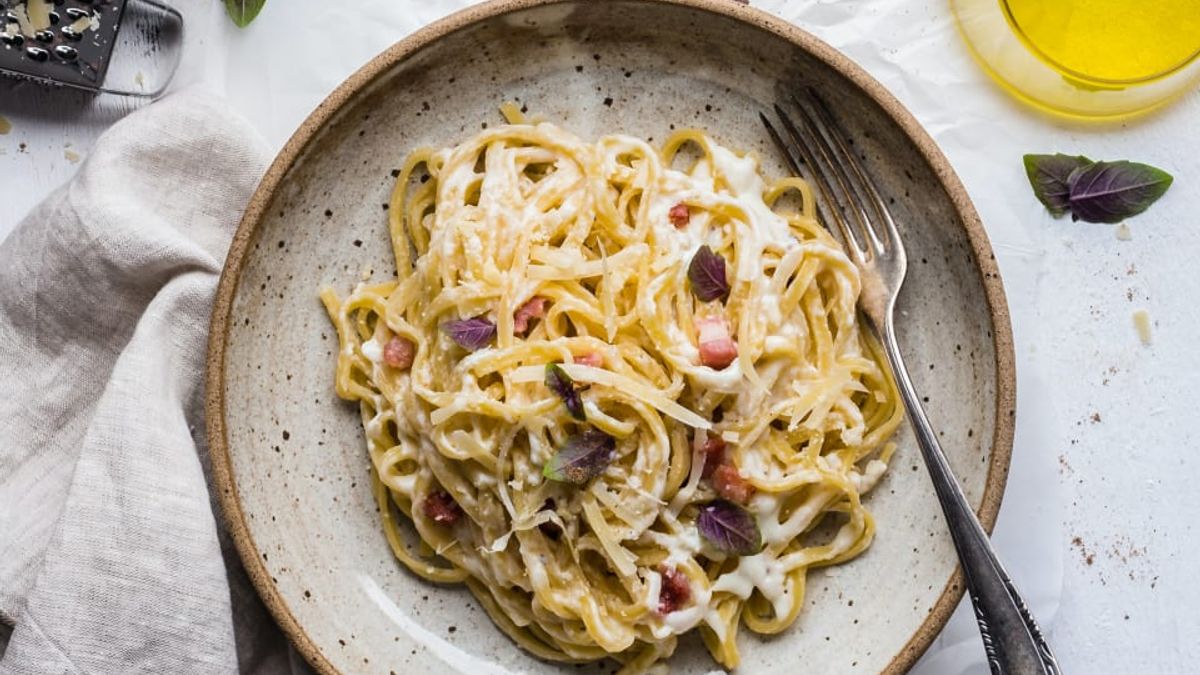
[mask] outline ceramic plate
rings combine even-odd
[[[316,296],[325,284],[346,291],[364,277],[391,278],[384,208],[393,181],[392,172],[416,146],[454,144],[488,124],[499,124],[498,104],[511,99],[587,138],[616,131],[661,141],[675,125],[701,126],[727,146],[758,152],[771,174],[784,171],[756,116],[794,87],[812,85],[828,100],[893,205],[913,261],[899,307],[899,337],[914,378],[971,503],[989,528],[998,510],[1011,450],[1014,380],[1010,329],[997,269],[977,216],[946,160],[907,112],[858,66],[797,27],[728,0],[516,0],[480,5],[426,28],[378,56],[333,93],[309,118],[282,151],[253,197],[229,254],[213,318],[208,379],[208,429],[223,509],[246,567],[269,608],[302,653],[320,672],[550,673],[564,669],[527,656],[496,629],[464,588],[432,586],[408,573],[389,553],[370,492],[366,453],[357,408],[338,400],[332,390],[336,336]],[[810,574],[808,605],[792,629],[771,639],[741,631],[742,673],[871,673],[905,671],[932,641],[962,594],[955,555],[919,454],[905,429],[890,473],[868,499],[879,528],[873,547],[850,564]],[[671,665],[675,673],[710,672],[716,667],[694,636],[683,639]],[[583,670],[609,673],[612,663]]]

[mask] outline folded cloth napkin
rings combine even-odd
[[[202,380],[210,305],[232,233],[270,155],[253,129],[203,92],[184,92],[160,101],[116,124],[100,139],[76,177],[28,215],[0,247],[0,624],[2,673],[131,672],[220,673],[273,673],[304,669],[258,600],[218,519],[208,488],[209,470],[202,415]]]

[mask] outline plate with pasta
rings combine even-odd
[[[916,268],[901,303],[901,336],[919,377],[967,494],[989,527],[998,508],[1011,447],[1013,384],[1011,342],[998,274],[977,216],[942,155],[902,108],[858,67],[798,29],[733,2],[527,2],[485,4],[431,26],[378,57],[343,85],[298,131],[260,185],[236,237],[219,291],[210,344],[208,425],[222,507],[249,574],[285,633],[320,672],[551,672],[583,664],[611,672],[903,672],[925,650],[962,594],[952,550],[881,352],[856,311],[861,276],[823,223],[811,184],[785,170],[754,117],[797,82],[818,88],[850,129],[901,219]]]

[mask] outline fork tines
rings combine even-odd
[[[846,134],[834,120],[827,104],[809,87],[803,97],[791,96],[789,107],[795,111],[795,121],[782,106],[775,104],[774,108],[786,135],[780,134],[765,114],[760,113],[760,118],[792,169],[799,175],[806,175],[815,185],[820,196],[818,207],[827,225],[835,225],[849,252],[859,263],[889,254],[895,247],[890,244],[898,238],[895,224],[878,190],[846,140]]]

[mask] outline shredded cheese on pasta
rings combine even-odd
[[[360,284],[344,299],[328,288],[321,295],[341,339],[336,381],[338,395],[360,405],[385,533],[397,557],[413,572],[434,582],[465,582],[500,628],[537,657],[570,662],[614,657],[628,673],[643,672],[672,654],[677,636],[698,627],[714,659],[729,669],[738,664],[738,624],[760,633],[778,633],[793,623],[802,607],[807,570],[853,559],[873,540],[874,521],[860,499],[882,477],[894,446],[887,441],[902,417],[891,377],[855,315],[861,280],[855,267],[815,217],[812,191],[800,177],[765,184],[754,157],[729,151],[698,130],[678,131],[659,149],[631,136],[609,135],[591,144],[549,123],[528,124],[512,107],[504,108],[509,124],[486,130],[454,147],[414,152],[399,175],[388,213],[398,279]],[[724,440],[726,461],[751,495],[743,502],[761,531],[763,550],[741,557],[716,550],[697,529],[697,509],[724,494],[702,470],[704,438]],[[542,468],[574,429],[591,425],[616,439],[615,459],[583,487],[546,479]],[[730,294],[723,300],[700,302],[689,285],[688,264],[704,244],[728,261]],[[696,325],[712,317],[726,320],[737,356],[724,368],[705,364]],[[439,329],[445,322],[483,316],[497,327],[491,344],[470,353]],[[574,419],[544,382],[545,364],[557,362],[580,388],[587,423]],[[409,365],[389,366],[383,345],[400,336],[416,349]],[[514,316],[534,298],[545,299],[545,312],[520,333]],[[447,495],[463,517],[440,521],[426,507]],[[789,191],[799,198],[799,213],[774,208]],[[681,228],[670,215],[683,205],[689,218]],[[677,606],[662,604],[672,579]]]

